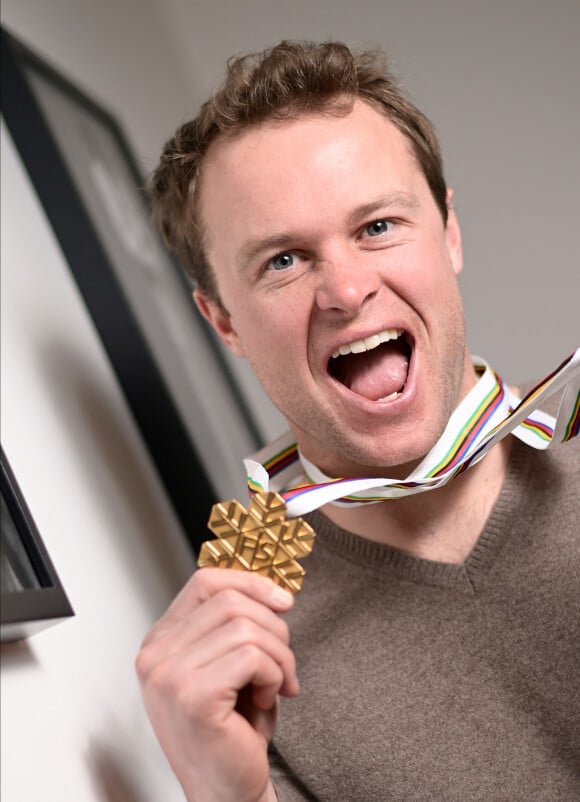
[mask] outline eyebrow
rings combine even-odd
[[[349,216],[349,221],[354,224],[359,220],[375,213],[380,210],[386,210],[390,207],[395,206],[401,206],[407,209],[419,209],[421,204],[418,197],[414,194],[403,192],[395,192],[379,198],[367,204],[362,205],[353,210]]]
[[[401,206],[408,209],[415,209],[420,208],[420,201],[416,195],[404,192],[394,192],[363,205],[357,207],[348,215],[348,220],[351,225],[380,210],[387,211],[390,206]],[[274,249],[282,249],[295,243],[297,235],[290,232],[277,234],[247,242],[238,253],[243,266],[249,264],[262,253]]]

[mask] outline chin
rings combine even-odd
[[[334,478],[344,478],[382,476],[386,478],[405,478],[430,450],[439,437],[438,433],[422,431],[421,436],[417,435],[417,426],[413,426],[412,431],[391,433],[386,432],[378,438],[375,434],[365,433],[354,437],[346,436],[344,431],[328,432],[326,438],[317,438],[316,443],[310,443],[310,447],[301,444],[301,448],[306,457],[324,472]]]

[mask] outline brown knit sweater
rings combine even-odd
[[[378,802],[382,800],[432,800],[444,802],[580,800],[580,692],[578,651],[580,642],[580,444],[577,440],[542,453],[515,441],[504,488],[475,547],[462,565],[442,564],[414,557],[342,531],[317,512],[308,517],[318,534],[313,554],[304,562],[308,574],[289,620],[301,685],[299,698],[282,702],[272,756],[272,776],[281,802],[316,799],[326,802]]]

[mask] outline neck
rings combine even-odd
[[[439,562],[462,563],[477,541],[501,489],[506,473],[512,437],[505,437],[482,460],[451,483],[432,491],[392,500],[349,508],[340,507],[330,504],[322,508],[325,515],[338,526],[368,539],[388,545],[415,556]]]

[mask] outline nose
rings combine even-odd
[[[346,254],[338,258],[318,263],[320,279],[316,290],[316,302],[319,309],[326,311],[334,311],[352,314],[358,312],[367,300],[371,298],[378,292],[381,282],[378,270],[371,265],[365,263],[358,254]]]

